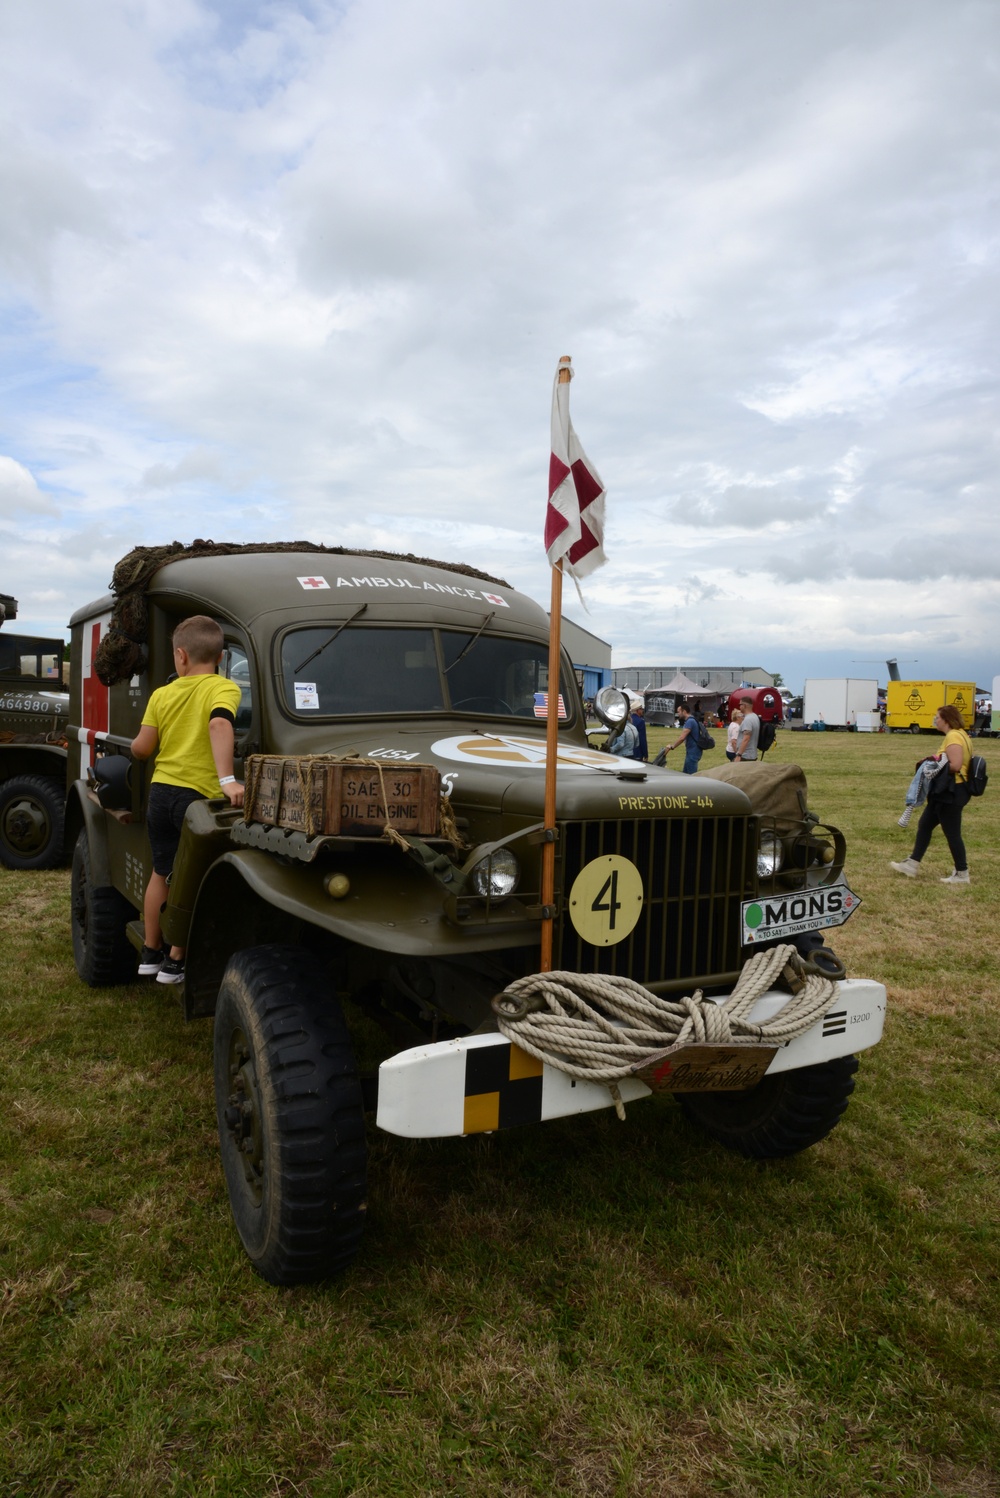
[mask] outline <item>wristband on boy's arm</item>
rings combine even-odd
[[[220,786],[224,786],[231,783],[235,783],[236,779],[235,775],[228,775],[219,779]]]

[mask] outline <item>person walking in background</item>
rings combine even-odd
[[[727,741],[726,756],[730,763],[736,759],[737,747],[744,715],[740,708],[735,708],[732,713],[727,730]]]
[[[960,712],[952,703],[939,708],[933,725],[944,734],[940,752],[948,760],[948,768],[931,779],[925,808],[918,823],[913,850],[907,859],[889,864],[893,870],[908,877],[916,877],[935,827],[941,826],[955,865],[952,872],[940,881],[950,885],[968,885],[970,881],[966,852],[961,830],[962,812],[969,799],[968,779],[973,750]]]
[[[740,735],[733,761],[755,761],[758,756],[758,742],[760,730],[760,719],[753,710],[753,702],[749,696],[740,700],[740,708],[743,714]]]
[[[644,762],[648,760],[648,752],[647,733],[644,715],[644,699],[638,696],[630,696],[632,711],[630,720],[637,733],[637,743],[632,756],[636,760]]]
[[[675,743],[666,747],[666,754],[683,744],[685,748],[685,758],[682,773],[693,774],[697,772],[702,750],[700,739],[700,726],[694,715],[687,707],[683,705],[677,709],[681,722],[681,733]]]

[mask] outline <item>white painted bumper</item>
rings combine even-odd
[[[580,1114],[613,1105],[605,1084],[574,1080],[558,1069],[539,1063],[498,1034],[472,1036],[409,1049],[387,1060],[380,1066],[377,1123],[384,1131],[411,1138],[449,1137]],[[875,1046],[881,1038],[886,1010],[885,986],[871,980],[849,979],[838,984],[838,999],[824,1019],[777,1051],[767,1074],[809,1066]],[[772,990],[758,1000],[749,1016],[755,1023],[769,1020],[790,1001],[787,992]],[[635,1077],[618,1084],[625,1103],[650,1096],[650,1089]]]

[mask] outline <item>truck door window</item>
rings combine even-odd
[[[239,686],[241,696],[235,719],[234,732],[238,736],[249,731],[252,721],[252,693],[249,661],[246,653],[240,645],[227,641],[219,667],[219,673],[233,681]]]
[[[281,668],[286,708],[298,718],[432,712],[442,710],[444,703],[433,630],[417,628],[350,627],[332,639],[330,625],[292,631],[281,640]],[[299,674],[295,666],[308,661]],[[325,648],[308,659],[326,641]]]

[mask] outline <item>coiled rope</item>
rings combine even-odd
[[[575,1078],[608,1084],[619,1118],[626,1116],[617,1085],[649,1057],[678,1042],[705,1041],[715,1044],[762,1043],[780,1045],[805,1032],[828,1012],[838,995],[835,981],[805,968],[795,946],[788,944],[757,952],[747,961],[730,996],[723,1003],[704,999],[701,989],[679,1000],[660,997],[627,977],[559,971],[529,975],[516,980],[492,1001],[500,1032],[524,1051]],[[790,966],[793,976],[806,981],[777,1014],[763,1024],[751,1023],[747,1017],[754,1004]]]

